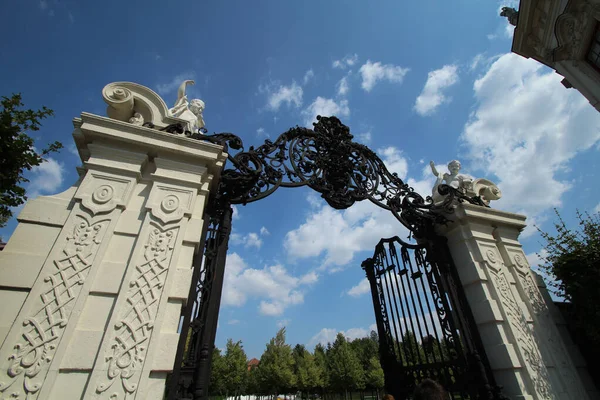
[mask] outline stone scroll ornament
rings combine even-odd
[[[42,289],[32,308],[31,314],[23,320],[19,339],[14,346],[14,351],[3,365],[7,367],[0,378],[0,390],[1,398],[22,399],[35,399],[44,381],[48,367],[52,360],[63,334],[77,298],[88,275],[99,246],[104,236],[109,220],[105,219],[91,220],[82,215],[77,215],[71,233],[67,236],[65,247],[52,263],[53,267],[46,274],[43,280]]]

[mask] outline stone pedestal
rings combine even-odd
[[[0,398],[31,399],[162,399],[166,375],[172,370],[179,336],[178,329],[182,305],[186,302],[191,282],[193,254],[197,251],[203,224],[202,215],[211,184],[217,180],[226,156],[219,146],[112,119],[85,113],[75,121],[74,137],[83,162],[80,180],[68,190],[55,196],[45,196],[29,201],[19,215],[19,224],[0,256],[0,341]],[[166,106],[157,95],[145,92],[135,98],[138,109],[146,110],[146,118],[159,127],[174,122],[168,115]]]
[[[468,204],[459,204],[451,218],[454,222],[440,229],[440,233],[448,238],[448,244],[479,331],[497,383],[503,386],[503,392],[512,399],[587,399],[595,396],[585,386],[553,319],[553,303],[545,301],[517,237],[526,225],[524,216]]]

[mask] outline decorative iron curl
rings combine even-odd
[[[195,134],[190,137],[225,146],[232,167],[224,170],[221,176],[219,190],[220,201],[230,204],[246,204],[267,197],[279,187],[292,187],[307,186],[320,193],[322,198],[335,209],[346,209],[358,201],[368,200],[380,207],[388,210],[418,238],[431,234],[436,223],[446,223],[447,219],[438,211],[451,211],[451,203],[455,198],[461,201],[472,201],[451,187],[439,186],[440,193],[449,194],[443,204],[435,204],[430,196],[424,198],[394,173],[390,173],[381,159],[367,146],[353,142],[350,130],[336,116],[326,117],[318,116],[313,129],[294,127],[280,135],[275,141],[267,140],[260,147],[244,150],[242,140],[232,133],[220,133],[211,135]],[[234,154],[228,149],[241,150]]]

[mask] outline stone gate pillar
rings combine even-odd
[[[163,399],[166,374],[172,370],[179,336],[178,330],[182,305],[186,302],[191,282],[193,254],[198,250],[207,195],[217,181],[226,157],[222,147],[158,130],[171,124],[185,122],[171,116],[164,101],[148,88],[131,83],[117,83],[104,88],[111,118],[84,113],[74,120],[74,137],[83,162],[79,181],[65,192],[52,196],[42,196],[27,203],[19,215],[19,224],[0,256],[0,399]]]
[[[568,400],[598,398],[594,388],[586,383],[585,370],[578,371],[558,330],[553,315],[554,304],[545,300],[540,291],[537,281],[518,240],[519,234],[526,225],[524,216],[466,203],[457,204],[454,214],[448,217],[454,221],[445,227],[440,227],[439,232],[447,238],[449,247],[468,301],[470,305],[497,383],[503,386],[503,392],[511,399],[553,399]]]

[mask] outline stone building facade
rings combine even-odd
[[[565,87],[579,90],[599,112],[600,109],[600,0],[520,0],[519,11],[504,7],[501,15],[506,16],[511,24],[515,25],[512,51],[526,58],[532,58],[551,68],[564,77],[562,82]]]

